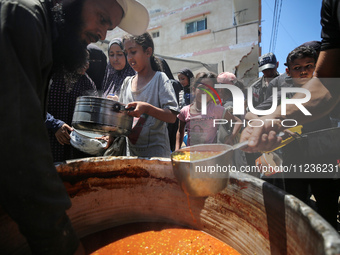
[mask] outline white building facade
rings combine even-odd
[[[148,31],[152,36],[155,44],[155,54],[164,57],[168,63],[174,75],[182,68],[187,67],[195,73],[209,70],[218,74],[223,71],[231,72],[244,82],[246,86],[258,77],[258,58],[261,54],[259,46],[261,35],[260,25],[261,21],[261,0],[168,0],[138,0],[149,10],[150,20]],[[122,30],[117,28],[112,31],[108,32],[105,42],[101,46],[107,53],[107,42],[116,37],[121,37],[126,33]]]

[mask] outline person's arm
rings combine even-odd
[[[244,118],[245,118],[246,122],[247,121],[254,119],[258,119],[258,116],[257,115],[250,112],[247,112]]]
[[[339,69],[340,65],[340,48],[336,49],[331,49],[320,52],[313,79],[306,83],[302,88],[308,89],[311,94],[311,99],[303,105],[313,116],[306,116],[294,105],[287,106],[287,114],[286,119],[290,118],[299,120],[299,123],[303,124],[320,118],[331,112],[331,111],[340,100],[340,85],[339,87],[340,75]],[[297,93],[293,98],[304,98],[304,94]],[[276,111],[282,110],[280,108]]]
[[[270,96],[260,104],[257,107],[256,105],[256,110],[267,110],[271,108],[273,104],[273,95]],[[281,92],[279,91],[277,95],[277,96],[278,103],[276,104],[281,104],[280,103]],[[274,105],[276,106],[278,105]]]
[[[185,122],[180,120],[179,122],[179,126],[176,136],[176,145],[175,150],[176,150],[180,149],[183,142],[185,130],[186,123]]]
[[[65,123],[61,120],[54,118],[55,117],[51,114],[47,112],[46,117],[45,124],[47,128],[53,130],[54,133],[56,133]]]
[[[64,123],[61,128],[59,128],[55,134],[57,140],[61,145],[70,144],[70,138],[71,140],[70,133],[72,130],[73,132],[73,128],[68,125],[69,124]]]
[[[172,111],[169,109],[162,109],[145,102],[138,101],[136,102],[132,102],[128,104],[127,104],[126,108],[134,107],[135,109],[132,111],[128,111],[128,115],[135,117],[139,117],[143,114],[146,114],[168,123],[174,123],[176,120],[176,113]]]
[[[61,120],[54,118],[54,116],[49,113],[47,113],[46,117],[45,124],[48,129],[52,129],[54,132],[57,140],[61,145],[70,144],[70,136],[69,132],[73,131],[73,128]]]
[[[134,107],[136,109],[129,112],[128,115],[135,117],[140,117],[140,115],[145,114],[149,115],[159,120],[169,123],[173,123],[176,121],[177,115],[179,111],[175,93],[171,82],[164,73],[161,73],[159,81],[156,85],[158,90],[159,103],[159,107],[150,104],[150,103],[138,101],[134,102],[131,102],[127,104],[126,108]]]

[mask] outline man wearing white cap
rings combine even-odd
[[[21,232],[26,238],[32,254],[83,254],[84,252],[70,221],[65,212],[71,205],[67,192],[54,167],[47,133],[44,123],[47,105],[48,85],[51,73],[57,70],[62,70],[71,77],[79,67],[83,65],[86,60],[86,47],[89,43],[105,39],[107,31],[113,29],[118,26],[129,33],[138,35],[144,33],[148,27],[149,17],[148,12],[143,5],[133,0],[14,0],[0,0],[0,55],[2,60],[0,64],[0,84],[1,88],[0,101],[1,132],[0,147],[1,152],[0,205],[18,225]]]

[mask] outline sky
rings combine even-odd
[[[279,73],[285,72],[285,68],[284,64],[288,53],[296,47],[307,41],[321,40],[321,34],[320,15],[322,0],[282,0],[281,12],[277,34],[277,40],[274,52],[279,62],[279,67],[278,69]],[[270,46],[274,9],[275,0],[262,0],[262,20],[261,24],[262,28],[262,41],[260,45],[262,48],[262,54],[269,52]]]

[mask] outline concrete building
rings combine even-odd
[[[156,0],[139,0],[149,10],[150,16],[150,21],[148,32],[152,35],[155,45],[155,53],[165,58],[174,74],[184,67],[188,67],[195,73],[202,70],[209,70],[218,73],[225,71],[232,72],[247,85],[258,77],[258,66],[257,61],[261,53],[259,47],[260,38],[261,6],[261,0],[172,0],[168,1]],[[100,45],[107,53],[107,42],[116,37],[121,37],[126,33],[122,30],[117,28],[107,34],[106,43]]]

